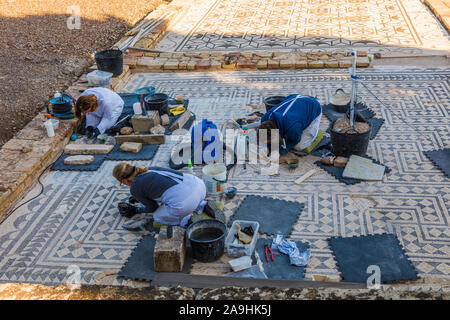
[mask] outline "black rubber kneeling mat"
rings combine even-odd
[[[240,220],[257,221],[259,224],[259,233],[265,233],[269,235],[280,234],[287,236],[291,233],[294,223],[297,221],[298,217],[304,208],[304,204],[296,202],[276,199],[262,196],[248,195],[242,202],[234,214],[230,217],[229,226],[231,226],[234,220]]]
[[[124,152],[120,151],[120,145],[115,145],[115,146],[109,154],[107,154],[106,160],[121,160],[125,161],[130,160],[152,160],[157,151],[159,147],[159,145],[147,144],[143,144],[141,149],[138,153],[134,153]]]
[[[435,165],[437,167],[449,178],[450,178],[450,148],[446,148],[442,150],[426,151],[423,152]]]
[[[102,164],[106,158],[107,154],[96,154],[91,156],[94,156],[94,160],[92,163],[84,165],[66,165],[63,161],[68,157],[72,156],[74,155],[70,155],[62,154],[55,162],[51,167],[51,170],[56,171],[96,171]]]
[[[118,276],[122,278],[140,281],[152,281],[158,273],[154,269],[154,263],[153,259],[156,240],[153,235],[146,235],[141,239],[122,268],[118,275]],[[186,255],[182,273],[188,274],[193,261],[193,260],[189,251],[186,247]]]
[[[323,113],[330,121],[331,122],[342,117],[346,114],[338,112],[332,104],[328,104],[326,105],[322,105],[322,109]],[[369,119],[375,116],[375,112],[362,103],[357,103],[355,106],[355,110],[359,112],[359,114],[365,118],[365,119]]]
[[[271,260],[271,257],[269,251],[268,254],[269,262],[267,262],[265,255],[265,251],[264,244],[269,244],[269,249],[272,243],[272,239],[258,238],[255,248],[255,252],[257,252],[262,263],[263,264],[264,272],[269,279],[277,279],[296,280],[300,280],[304,278],[306,267],[301,267],[290,264],[290,259],[288,255],[278,252],[273,252],[274,261]],[[309,248],[309,244],[304,242],[291,240],[295,242],[300,253]],[[253,253],[252,259],[254,264],[258,263]]]
[[[348,185],[351,185],[359,183],[365,180],[363,180],[348,178],[344,178],[342,175],[344,171],[345,167],[343,168],[339,168],[335,167],[332,165],[325,165],[320,162],[320,160],[314,162],[316,165],[323,169],[328,173],[333,176],[338,180]],[[374,163],[378,164],[383,165],[383,164],[372,158],[368,156],[363,156],[364,158],[371,159]],[[389,167],[385,166],[385,174],[391,172],[391,170]]]
[[[416,270],[408,259],[403,249],[396,236],[392,234],[379,234],[373,235],[343,238],[341,237],[333,237],[328,240],[337,262],[337,266],[345,282],[366,283],[368,278],[375,272],[367,270],[370,265],[380,269],[381,283],[389,283],[401,281],[417,280],[418,278]]]

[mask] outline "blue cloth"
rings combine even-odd
[[[265,121],[274,121],[279,129],[280,138],[285,140],[285,146],[280,146],[280,154],[284,154],[300,142],[304,130],[321,114],[322,110],[319,102],[315,98],[304,96],[294,94],[287,97],[283,102],[272,108],[261,118],[261,123]]]

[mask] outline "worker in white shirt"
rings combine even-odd
[[[86,118],[86,122],[79,132],[83,134],[84,131],[88,138],[92,138],[104,133],[107,130],[114,126],[121,114],[124,106],[124,101],[118,94],[111,90],[101,87],[94,88],[91,88],[84,91],[75,104],[74,111],[75,116],[81,121],[84,115]]]

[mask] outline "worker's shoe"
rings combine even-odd
[[[153,228],[158,229],[159,229],[164,226],[165,226],[165,225],[159,222],[155,221],[153,221]]]
[[[218,220],[224,223],[226,223],[225,215],[223,211],[223,207],[222,203],[210,200],[208,200],[206,205],[204,209],[204,213],[210,217],[214,219]]]
[[[316,137],[312,143],[311,145],[306,148],[301,150],[301,152],[308,153],[308,154],[314,150],[314,149],[320,142],[323,138],[324,134],[324,132],[320,130],[319,129]]]

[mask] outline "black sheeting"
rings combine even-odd
[[[425,151],[423,152],[434,164],[437,167],[449,178],[450,178],[450,148],[446,148],[442,150]]]
[[[138,153],[134,153],[124,152],[120,151],[120,145],[115,145],[112,151],[107,155],[106,160],[126,161],[131,160],[152,160],[157,151],[160,145],[147,144],[143,144],[141,149]]]
[[[137,245],[117,276],[127,279],[142,281],[152,281],[158,273],[154,269],[154,263],[153,258],[156,241],[153,235],[145,235]],[[190,252],[190,248],[186,247],[186,254],[185,261],[182,272],[188,274],[193,261]]]
[[[290,264],[290,259],[288,255],[278,252],[273,252],[274,262],[271,261],[270,253],[268,252],[269,262],[266,261],[265,253],[264,244],[268,244],[270,248],[272,242],[272,238],[269,239],[259,238],[256,243],[255,250],[258,253],[259,257],[263,264],[264,272],[269,279],[277,279],[296,280],[300,280],[304,278],[306,267],[301,267]],[[309,244],[304,242],[291,240],[295,242],[300,253],[309,248]],[[256,264],[256,259],[253,253],[253,263]]]
[[[323,169],[338,180],[348,185],[351,185],[359,183],[364,180],[361,180],[348,178],[344,178],[342,175],[344,171],[345,167],[343,168],[339,168],[335,167],[332,165],[325,165],[320,162],[320,160],[314,162],[315,164]],[[384,165],[374,159],[368,156],[361,156],[368,159],[371,159],[374,163],[382,165]],[[390,172],[391,170],[389,167],[385,166],[385,174]]]
[[[417,280],[418,278],[416,271],[407,257],[396,236],[392,234],[378,234],[373,235],[343,238],[341,237],[333,237],[328,240],[337,262],[337,266],[345,282],[366,283],[368,277],[373,273],[367,273],[367,268],[372,265],[380,267],[381,283],[388,283],[402,281]]]
[[[304,208],[304,204],[296,202],[276,199],[262,196],[248,195],[241,203],[235,212],[230,218],[228,225],[231,226],[234,220],[241,220],[256,221],[260,224],[259,231],[261,233],[265,233],[269,235],[280,234],[287,236],[291,233],[294,224]]]
[[[331,122],[339,118],[342,118],[345,114],[346,113],[341,113],[336,111],[335,107],[331,104],[326,104],[328,105],[322,105],[322,111],[323,113],[330,121]],[[375,112],[362,103],[357,103],[355,106],[355,110],[364,118],[367,120],[375,116]]]

